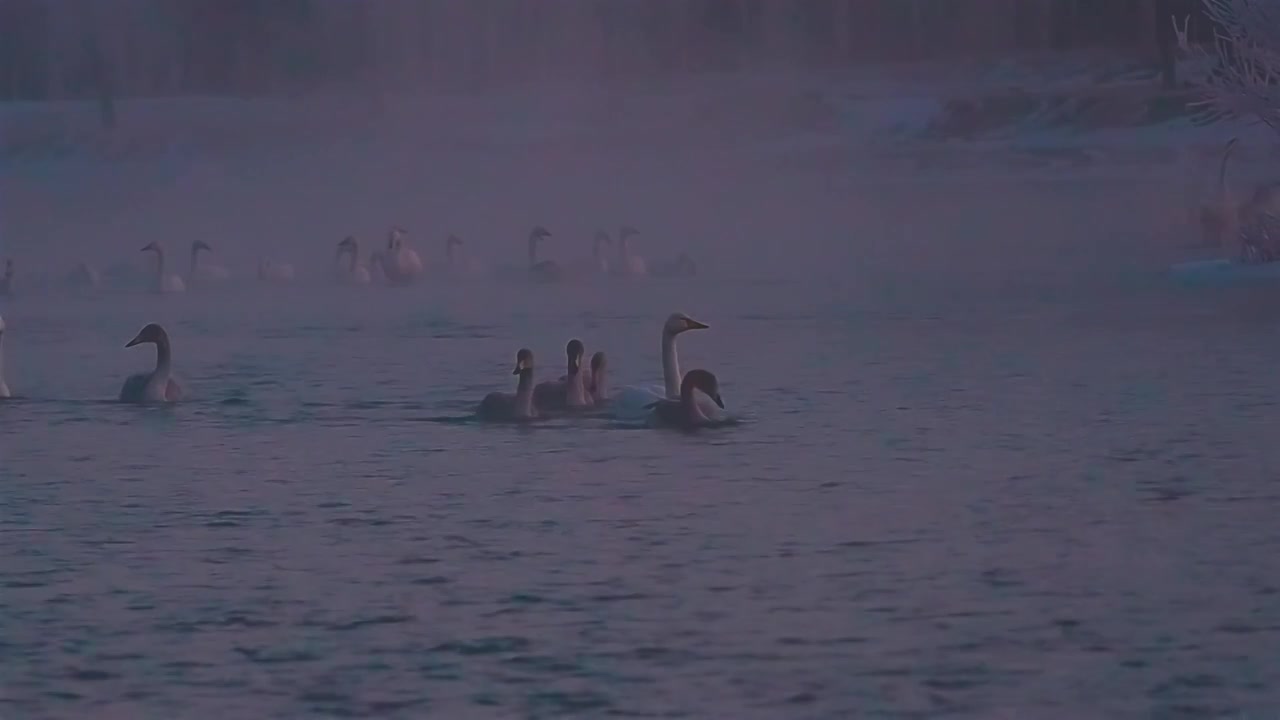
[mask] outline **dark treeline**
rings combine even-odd
[[[1200,0],[364,0],[0,0],[0,99],[47,99],[190,94],[260,94],[354,85],[369,87],[479,87],[553,76],[588,80],[786,65],[833,66],[863,62],[989,57],[1002,54],[1104,47],[1155,58],[1171,30],[1160,18],[1164,12],[1192,12]]]

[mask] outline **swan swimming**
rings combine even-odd
[[[619,231],[618,257],[619,261],[617,273],[624,276],[639,277],[647,274],[647,267],[643,258],[632,253],[630,249],[629,239],[640,233],[629,226],[623,226]]]
[[[156,366],[152,372],[132,375],[124,382],[119,397],[120,401],[133,403],[174,402],[182,399],[183,395],[182,389],[172,376],[172,366],[170,340],[166,332],[159,324],[149,323],[124,347],[129,348],[142,344],[151,343],[155,344],[157,349]]]
[[[539,243],[547,238],[551,237],[551,233],[540,225],[534,227],[530,232],[528,240],[529,276],[536,280],[543,281],[557,281],[563,278],[564,274],[563,270],[559,264],[552,260],[537,261],[537,251]]]
[[[684,376],[680,389],[679,400],[659,399],[646,407],[651,410],[650,422],[656,425],[689,428],[710,424],[714,421],[704,413],[695,397],[695,391],[700,391],[709,397],[719,408],[724,409],[724,404],[719,391],[718,379],[711,372],[701,369],[693,369]]]
[[[612,402],[621,414],[637,414],[643,411],[647,405],[658,399],[664,398],[672,400],[679,399],[682,378],[679,366],[677,346],[677,336],[691,330],[708,329],[708,325],[698,321],[681,312],[677,312],[670,315],[662,327],[662,362],[664,385],[661,393],[645,387],[627,386],[621,389]],[[700,399],[703,411],[711,412],[709,405]]]
[[[154,252],[156,256],[156,269],[152,289],[156,293],[168,293],[185,292],[186,284],[180,276],[165,272],[165,250],[159,242],[152,242],[142,248],[140,252]]]
[[[6,399],[11,397],[11,392],[4,379],[3,366],[3,345],[5,330],[6,329],[3,317],[0,317],[0,399]]]
[[[344,255],[349,254],[349,261],[345,267],[339,265],[338,270],[339,281],[351,284],[366,285],[370,283],[372,279],[369,270],[359,262],[359,247],[358,240],[353,236],[347,236],[338,245],[335,261],[340,262]]]
[[[585,347],[579,339],[571,339],[566,347],[567,364],[567,374],[563,380],[540,383],[535,387],[533,395],[535,407],[540,411],[551,410],[582,410],[591,407],[591,399],[586,390],[583,361],[585,354]]]
[[[199,262],[199,252],[213,253],[212,247],[201,239],[192,242],[190,258],[190,265],[188,277],[193,284],[202,281],[222,281],[228,279],[230,275],[226,268],[219,265]]]
[[[481,402],[477,410],[477,415],[484,420],[505,420],[524,421],[536,418],[537,414],[533,404],[533,396],[534,384],[533,379],[534,361],[532,351],[522,348],[517,353],[516,365],[513,374],[519,376],[517,388],[515,395],[498,392],[488,394]]]
[[[399,226],[391,227],[388,236],[387,249],[379,255],[382,265],[383,274],[389,283],[397,285],[406,285],[415,282],[422,273],[424,269],[422,261],[416,251],[404,246],[403,238],[407,232]]]
[[[597,351],[592,357],[590,364],[590,371],[587,381],[587,391],[593,405],[598,407],[608,404],[610,400],[607,390],[607,362],[605,352]]]

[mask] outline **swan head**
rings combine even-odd
[[[5,277],[12,277],[14,273],[14,262],[13,258],[6,258],[4,268],[5,266]]]
[[[535,242],[551,237],[551,233],[544,227],[540,225],[536,226],[530,231],[529,238],[531,242]]]
[[[622,226],[619,231],[619,235],[620,239],[625,240],[638,235],[639,231],[630,226]]]
[[[388,233],[388,249],[395,249],[400,246],[407,232],[402,226],[392,226]]]
[[[570,340],[566,347],[566,354],[568,362],[568,374],[574,374],[580,371],[585,353],[585,348],[582,342],[576,338]]]
[[[145,246],[140,249],[140,252],[154,252],[158,253],[162,252],[162,248],[159,243],[155,242],[151,242]]]
[[[141,329],[137,335],[125,345],[127,349],[141,344],[150,343],[158,344],[167,340],[167,333],[158,323],[149,323]]]
[[[681,383],[681,395],[682,399],[691,397],[693,389],[700,390],[711,398],[721,410],[725,407],[719,391],[718,378],[708,370],[696,369],[688,372]]]
[[[341,255],[346,252],[354,252],[357,246],[357,242],[354,236],[349,235],[337,244],[337,255]]]
[[[515,368],[512,375],[518,375],[525,371],[532,371],[534,362],[532,351],[526,348],[518,350]]]
[[[591,357],[590,367],[592,372],[594,376],[607,368],[607,361],[605,353],[602,351],[598,351]]]
[[[202,240],[197,240],[192,243],[192,254],[196,253],[200,251],[212,252],[213,250],[209,244]]]
[[[670,315],[664,325],[664,335],[671,337],[690,330],[701,329],[708,329],[709,326],[692,318],[682,312],[678,312]]]

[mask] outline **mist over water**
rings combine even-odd
[[[1267,370],[1280,348],[1269,287],[1183,287],[1165,276],[1170,263],[1189,258],[1185,205],[1227,129],[1170,125],[1065,131],[1026,123],[1004,134],[939,140],[922,131],[957,93],[985,94],[1012,70],[929,66],[785,67],[647,70],[607,81],[565,73],[473,77],[440,70],[440,85],[410,92],[388,75],[377,93],[364,86],[190,97],[121,97],[118,127],[103,131],[97,107],[74,100],[0,104],[0,253],[18,264],[14,296],[3,298],[5,378],[19,397],[0,406],[0,717],[1081,717],[1261,716],[1276,705],[1276,499],[1271,484],[1280,456],[1270,436],[1280,378]],[[715,371],[734,425],[690,433],[655,430],[601,415],[514,426],[478,423],[473,410],[487,392],[512,389],[515,350],[532,348],[540,380],[561,375],[568,338],[609,354],[613,386],[661,383],[660,330],[675,310],[711,325],[679,337],[682,368]],[[589,259],[593,231],[637,227],[633,249],[652,263],[689,253],[698,276],[536,284],[500,271],[526,268],[526,233],[537,223],[554,233],[541,252],[565,265]],[[330,276],[336,243],[354,233],[368,253],[398,223],[429,265],[443,263],[448,233],[491,275],[428,278],[409,288],[339,286]],[[167,327],[188,399],[169,408],[115,403],[123,378],[151,366],[152,349],[122,347],[148,321]],[[147,293],[145,244],[159,240],[183,273],[191,241],[204,240],[232,278],[163,297]],[[64,277],[81,260],[125,279],[91,293],[69,291]],[[253,276],[260,256],[296,265],[296,282],[271,286]],[[1242,158],[1239,176],[1259,175],[1261,160]]]

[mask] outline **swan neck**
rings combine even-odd
[[[567,379],[567,386],[566,399],[571,406],[580,406],[587,404],[587,396],[584,376],[580,364],[575,371],[571,364]]]
[[[533,370],[529,368],[521,371],[519,377],[515,401],[517,415],[525,417],[532,416],[533,406],[533,392],[534,388],[533,375]]]
[[[662,342],[662,360],[665,391],[666,398],[676,399],[681,397],[681,376],[676,345],[676,335],[664,332]]]
[[[537,249],[537,237],[531,236],[528,241],[528,257],[530,266],[536,265]]]
[[[162,336],[155,342],[157,351],[156,367],[154,375],[168,377],[171,370],[171,349],[169,341],[166,336]]]

